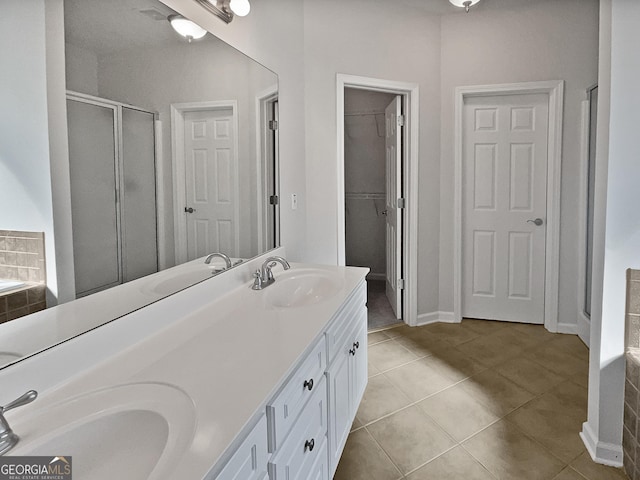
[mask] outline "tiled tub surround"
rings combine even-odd
[[[33,313],[46,309],[46,286],[43,284],[37,284],[27,283],[22,287],[0,293],[0,323],[2,323]]]
[[[26,282],[39,283],[46,283],[46,278],[44,244],[44,234],[41,232],[31,232],[0,230],[0,278],[17,280]]]
[[[44,247],[44,234],[40,232],[31,232],[0,230],[0,279],[24,282],[24,286],[0,292],[0,324],[44,309],[46,305],[45,291],[46,285],[46,277]]]
[[[625,341],[626,353],[626,370],[623,437],[624,467],[629,477],[633,480],[640,480],[640,428],[638,428],[638,421],[640,402],[639,396],[640,384],[640,271],[629,269],[627,273],[626,327],[626,337]]]

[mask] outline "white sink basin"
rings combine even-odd
[[[162,384],[146,383],[119,386],[97,391],[37,410],[36,414],[21,421],[12,422],[12,428],[21,438],[18,444],[8,455],[72,456],[73,478],[97,480],[118,478],[123,479],[170,478],[170,472],[192,441],[195,427],[194,405],[185,393],[174,387]],[[36,408],[37,401],[30,408]]]
[[[341,290],[343,283],[342,278],[330,271],[316,268],[294,268],[284,272],[275,274],[275,282],[265,288],[266,301],[273,306],[283,308],[308,306],[321,302],[334,296]]]

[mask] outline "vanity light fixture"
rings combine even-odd
[[[200,39],[206,35],[207,31],[192,21],[180,15],[170,15],[167,19],[176,32],[186,38],[189,43],[190,43],[194,40]]]
[[[457,7],[464,7],[466,12],[468,13],[471,6],[472,6],[476,4],[481,0],[449,0],[451,4],[452,4]]]
[[[235,14],[242,17],[246,16],[250,11],[251,6],[250,5],[249,0],[230,0],[229,5],[230,8],[233,12]]]
[[[250,5],[249,0],[194,0],[207,10],[228,24],[233,20],[234,15],[241,16],[246,16],[250,11],[251,6]]]

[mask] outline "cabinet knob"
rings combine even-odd
[[[349,350],[349,354],[351,354],[353,356],[355,356],[356,351],[354,350],[356,349],[351,349]]]
[[[354,346],[356,350],[357,349],[359,348],[359,341],[358,341],[354,343],[353,344],[353,348]]]
[[[309,379],[311,380],[305,380],[303,384],[303,387],[308,389],[310,392],[313,388],[314,384],[313,378]]]
[[[305,446],[304,444],[305,453],[308,449],[308,451],[313,451],[315,444],[315,442],[313,438],[310,440],[305,441]]]

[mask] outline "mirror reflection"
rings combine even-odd
[[[69,142],[70,184],[73,236],[73,256],[76,298],[83,297],[135,280],[143,287],[139,296],[95,313],[85,329],[89,329],[198,282],[279,245],[277,200],[278,170],[277,131],[278,98],[277,75],[208,33],[199,39],[179,35],[167,19],[177,13],[157,0],[64,0],[64,33],[66,64],[67,124],[55,127],[67,129]],[[19,328],[7,325],[21,319],[12,320],[0,326],[0,352]],[[163,270],[188,262],[176,275],[161,277]],[[62,340],[53,337],[32,348],[36,351]],[[216,256],[203,268],[206,255],[220,251],[230,258]]]

